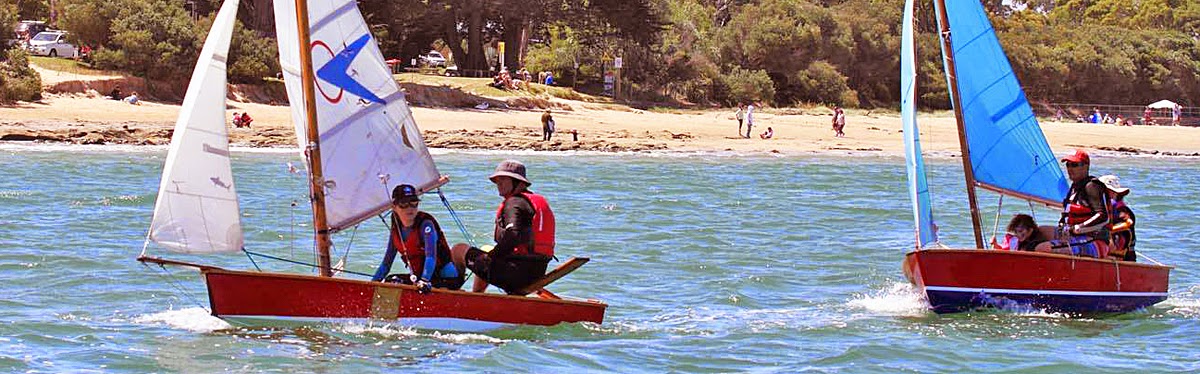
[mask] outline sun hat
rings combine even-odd
[[[1121,196],[1123,196],[1129,193],[1131,189],[1122,187],[1119,181],[1119,177],[1115,175],[1105,175],[1098,178],[1109,190]]]
[[[416,188],[411,185],[406,184],[402,184],[395,187],[392,192],[392,199],[393,203],[400,203],[416,201],[420,201]]]
[[[526,177],[526,167],[521,162],[514,160],[505,160],[498,164],[493,174],[488,178],[494,182],[497,177],[509,177],[527,184],[533,184]]]
[[[1060,161],[1077,163],[1090,164],[1090,158],[1087,152],[1081,149],[1076,149],[1074,154],[1063,157]]]

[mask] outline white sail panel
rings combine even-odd
[[[937,241],[936,227],[933,220],[931,199],[920,142],[919,131],[916,119],[916,90],[917,72],[916,67],[913,24],[914,0],[906,0],[903,15],[901,55],[901,113],[910,199],[913,205],[914,221],[916,225],[916,246],[920,248]]]
[[[227,0],[220,9],[205,42],[187,90],[183,105],[176,124],[163,172],[149,235],[151,240],[173,251],[195,253],[237,251],[243,248],[243,238],[236,190],[233,181],[225,116],[226,106],[226,63],[239,0]]]
[[[351,226],[388,208],[391,188],[399,184],[423,186],[435,183],[439,174],[411,115],[410,110],[355,2],[351,0],[336,0],[325,2],[309,2],[310,43],[315,79],[315,96],[322,168],[325,190],[327,218],[330,228],[336,230]],[[303,148],[308,144],[305,135],[306,122],[301,77],[299,48],[294,3],[290,1],[275,1],[280,56],[299,144]],[[381,175],[388,176],[386,185],[379,180]]]

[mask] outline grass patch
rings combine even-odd
[[[123,72],[94,69],[89,65],[77,60],[53,57],[30,56],[30,64],[44,69],[84,75],[113,75],[120,76],[125,74]]]
[[[564,99],[591,102],[606,102],[610,99],[580,93],[568,87],[550,86],[539,84],[529,84],[527,89],[511,91],[499,89],[491,86],[492,78],[452,77],[437,75],[414,73],[402,73],[394,75],[396,81],[429,86],[446,86],[476,95],[496,98],[550,96]]]

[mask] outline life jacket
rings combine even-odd
[[[424,236],[419,232],[410,233],[406,238],[402,238],[399,227],[399,221],[393,214],[391,229],[391,239],[406,264],[415,275],[422,276],[426,256],[425,249]],[[426,221],[431,222],[438,235],[437,251],[434,276],[435,278],[446,264],[451,262],[451,251],[444,234],[436,220],[430,215],[423,211],[416,214],[414,227],[420,228]]]
[[[1117,232],[1111,232],[1111,240],[1112,244],[1110,247],[1109,256],[1119,259],[1125,259],[1129,251],[1133,250],[1136,243],[1136,235],[1134,225],[1131,225],[1128,230]],[[1136,225],[1136,219],[1133,212],[1123,201],[1112,199],[1111,208],[1111,217],[1109,226],[1110,232],[1116,224],[1116,218],[1122,213],[1127,214]]]
[[[1091,183],[1100,183],[1102,188],[1107,188],[1095,177],[1089,176],[1086,180],[1078,182],[1072,185],[1067,196],[1063,201],[1063,210],[1059,225],[1077,225],[1085,222],[1096,213],[1096,209],[1088,205],[1086,194],[1086,186]],[[1110,208],[1108,224],[1101,229],[1090,233],[1079,235],[1088,237],[1103,244],[1107,247],[1110,240],[1110,230],[1112,219],[1112,213]],[[1107,193],[1101,193],[1102,202],[1106,207],[1111,207],[1111,201]],[[1101,258],[1108,252],[1102,250]]]
[[[529,201],[534,210],[531,225],[532,232],[530,242],[517,245],[514,249],[515,254],[538,254],[550,257],[554,257],[555,237],[555,220],[554,215],[546,199],[541,195],[528,191],[523,191],[519,195]],[[496,231],[500,231],[500,221],[504,206],[504,202],[497,208],[496,219]]]

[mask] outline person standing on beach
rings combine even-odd
[[[832,127],[835,132],[835,137],[844,137],[843,129],[845,125],[845,115],[843,109],[839,106],[835,106],[834,110],[834,114],[832,120]]]
[[[531,183],[526,176],[526,167],[518,161],[507,159],[498,165],[495,171],[489,178],[496,186],[498,193],[503,199],[495,217],[494,236],[496,244],[489,252],[478,248],[469,248],[466,257],[466,266],[477,275],[472,288],[472,292],[485,292],[489,284],[495,285],[510,294],[514,294],[533,283],[545,275],[548,264],[554,255],[555,239],[555,224],[554,215],[546,199],[528,189]]]
[[[1182,106],[1179,104],[1175,104],[1172,108],[1172,126],[1179,126],[1181,119]]]
[[[743,125],[745,117],[744,116],[745,113],[743,111],[744,105],[738,102],[738,107],[735,113],[735,117],[739,125],[738,131],[738,135],[741,136],[742,132],[741,132]]]
[[[551,109],[546,109],[541,117],[541,121],[543,126],[543,141],[547,141],[551,140],[552,135],[555,129],[555,123],[551,113]]]
[[[745,121],[746,127],[746,132],[744,137],[748,139],[751,138],[752,128],[754,124],[753,113],[755,106],[753,102],[746,105]],[[741,127],[739,125],[739,133]]]

